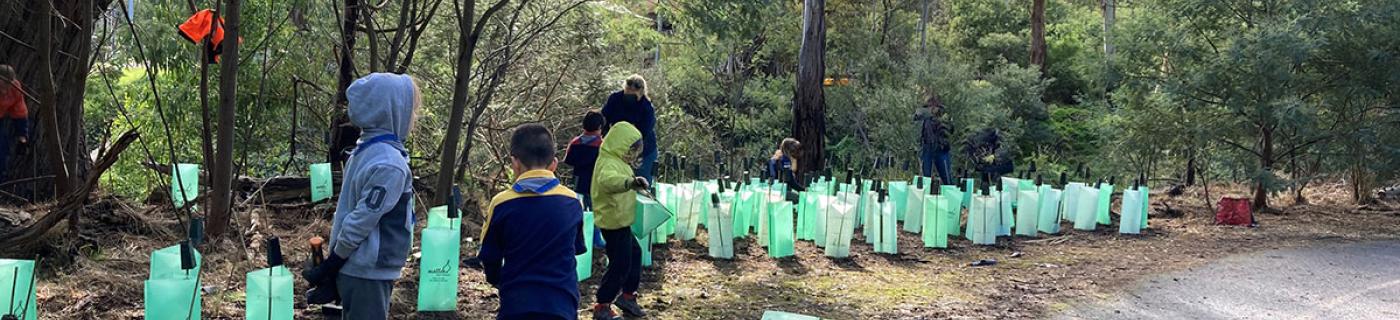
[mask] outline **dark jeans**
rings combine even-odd
[[[921,155],[923,176],[928,177],[932,177],[932,171],[936,168],[942,185],[952,185],[951,170],[951,158],[949,150],[937,150],[936,146],[926,145],[921,148]]]
[[[9,159],[12,154],[12,145],[14,145],[18,137],[15,131],[18,124],[15,122],[28,120],[16,119],[0,118],[0,182],[6,181],[8,177],[9,163]]]
[[[658,157],[658,152],[653,150],[652,152],[643,154],[640,165],[635,175],[638,176],[645,177],[650,182],[654,182],[653,176],[654,174],[655,163]]]
[[[597,303],[610,304],[622,293],[634,293],[639,289],[641,269],[641,249],[637,239],[633,236],[630,228],[624,228],[613,230],[602,230],[602,235],[611,246],[604,250],[609,262],[605,273],[597,291]]]

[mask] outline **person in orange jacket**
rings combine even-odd
[[[23,150],[28,142],[28,112],[23,88],[12,66],[0,64],[0,181],[4,181],[8,167],[8,163],[12,145],[17,143],[20,147],[14,149]]]

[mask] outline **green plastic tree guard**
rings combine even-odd
[[[964,208],[971,208],[971,199],[973,198],[973,194],[976,193],[975,184],[975,180],[970,178],[964,180],[964,184],[965,186],[962,200],[961,206]]]
[[[1059,234],[1060,222],[1059,214],[1061,191],[1044,185],[1040,194],[1040,200],[1039,219],[1037,227],[1040,232],[1051,234]]]
[[[897,222],[892,203],[878,203],[877,201],[870,217],[870,221],[866,226],[872,236],[866,238],[872,245],[876,253],[893,254],[898,254],[896,236]]]
[[[1150,209],[1149,191],[1150,189],[1145,185],[1141,185],[1143,186],[1139,186],[1139,190],[1141,197],[1142,208],[1141,221],[1141,229],[1145,229],[1148,228],[1148,221]]]
[[[899,221],[903,221],[907,219],[905,215],[907,208],[908,195],[910,187],[907,182],[901,181],[891,181],[888,185],[889,191],[888,195],[890,200],[891,208]]]
[[[319,202],[331,198],[334,191],[331,167],[329,163],[317,163],[309,165],[311,197],[312,202]]]
[[[960,196],[956,199],[941,194],[926,196],[923,201],[923,220],[927,222],[922,226],[922,239],[925,247],[938,248],[947,248],[948,230],[950,219],[944,217],[951,214],[949,207],[960,207],[955,201],[960,202]]]
[[[856,222],[856,213],[855,206],[845,201],[841,201],[832,203],[827,214],[825,244],[824,252],[826,256],[834,258],[846,258],[850,256],[850,248]],[[849,199],[854,199],[853,194]]]
[[[1078,210],[1079,204],[1080,194],[1086,185],[1084,183],[1072,182],[1067,185],[1063,191],[1061,199],[1063,206],[1061,213],[1061,219],[1070,221],[1072,223],[1077,220],[1077,216],[1080,211]]]
[[[707,227],[709,256],[716,259],[733,259],[734,253],[734,224],[732,212],[729,207],[731,205],[721,201],[718,206],[712,205],[712,213],[708,215]]]
[[[198,275],[192,272],[188,278],[176,279],[167,278],[159,279],[150,279],[144,282],[144,318],[148,320],[177,320],[202,319],[202,298],[200,292]]]
[[[1017,235],[1034,237],[1038,235],[1038,223],[1040,204],[1039,206],[1040,195],[1034,191],[1024,191],[1018,191],[1019,205],[1016,210],[1016,221],[1015,230]]]
[[[1001,184],[998,190],[1003,192],[1014,191],[1019,188],[1020,180],[1016,178],[1006,177],[1000,177]],[[1017,193],[1011,192],[1008,194],[1004,194],[1001,201],[1005,202],[1009,202],[1008,205],[1014,207],[1018,202]]]
[[[428,213],[427,228],[432,228],[436,227],[441,228],[460,229],[461,219],[450,219],[448,216],[447,206],[439,206],[428,209]],[[460,218],[460,209],[457,214]]]
[[[1091,231],[1095,230],[1097,224],[1096,219],[1097,215],[1100,191],[1098,189],[1085,186],[1078,189],[1079,191],[1077,202],[1077,208],[1078,212],[1074,213],[1075,215],[1074,227],[1076,230]]]
[[[981,245],[995,245],[1000,223],[1000,202],[998,198],[994,196],[982,196],[981,195],[973,197],[973,204],[969,211],[967,236],[974,244]]]
[[[798,314],[777,311],[767,310],[763,314],[761,320],[820,320],[820,318],[816,317]]]
[[[861,228],[867,244],[873,245],[876,244],[879,227],[872,225],[878,217],[880,211],[881,205],[878,201],[878,194],[873,191],[866,191],[864,196],[861,199],[863,204],[863,208],[861,218],[865,220],[857,223]]]
[[[810,217],[812,221],[809,231],[812,235],[812,240],[817,247],[821,248],[825,248],[826,244],[827,220],[832,205],[837,201],[837,197],[824,194],[814,194],[813,197],[818,199],[813,213]]]
[[[417,302],[417,311],[423,312],[442,311],[455,311],[456,307],[459,279],[460,236],[461,232],[459,228],[430,227],[422,230],[421,239],[421,259],[419,265],[419,278]],[[590,229],[585,233],[589,238],[593,234],[590,221],[584,223]]]
[[[650,235],[645,237],[637,238],[637,240],[641,249],[642,256],[641,258],[643,267],[650,267],[653,265],[652,252],[652,241]]]
[[[176,245],[160,249],[152,253],[149,267],[150,272],[149,279],[185,279],[198,272],[202,266],[202,255],[195,249],[193,253],[195,263],[194,268],[188,271],[181,269],[180,250],[180,245]]]
[[[1141,192],[1137,190],[1128,189],[1123,192],[1123,196],[1121,204],[1121,210],[1122,214],[1120,217],[1119,232],[1123,234],[1139,234],[1141,229],[1141,222],[1142,218],[1141,214],[1142,210]]]
[[[1097,223],[1103,225],[1111,225],[1112,223],[1110,213],[1111,200],[1114,189],[1114,185],[1110,184],[1101,184],[1099,190],[1097,202],[1097,210],[1096,214],[1097,218]]]
[[[910,186],[905,199],[906,206],[904,212],[904,221],[903,230],[912,233],[921,233],[923,229],[924,219],[923,220],[924,202],[927,193],[924,188],[919,188],[916,186]]]
[[[791,256],[795,254],[793,208],[793,204],[789,202],[783,201],[775,204],[769,212],[768,251],[770,257],[775,258],[782,258]]]
[[[707,201],[701,201],[709,199],[703,183],[690,184],[688,188],[681,188],[674,193],[678,203],[677,218],[675,234],[678,239],[684,241],[689,241],[694,240],[699,222],[698,221]]]
[[[176,165],[176,174],[171,176],[171,188],[172,202],[176,208],[182,207],[188,202],[193,201],[198,197],[199,191],[199,178],[200,168],[198,164],[192,164],[182,163]]]
[[[808,216],[810,211],[808,208],[814,205],[814,200],[809,200],[809,198],[814,199],[816,197],[811,196],[809,191],[801,191],[798,200],[796,207],[796,236],[798,240],[810,240],[811,238],[809,233]]]
[[[246,274],[245,311],[245,319],[252,320],[289,320],[294,318],[294,301],[293,276],[285,266],[270,267],[253,271]]]
[[[962,223],[962,208],[970,208],[964,200],[973,193],[971,192],[962,192],[956,186],[948,185],[943,185],[940,192],[949,201],[953,204],[946,208],[947,214],[943,216],[946,220],[948,236],[957,236],[962,235],[961,229]]]
[[[1001,195],[1000,202],[998,236],[1007,236],[1011,235],[1012,228],[1014,225],[1014,200],[1017,193],[1013,187],[1008,187],[1007,190],[996,192]]]
[[[0,259],[0,308],[7,308],[0,311],[0,315],[10,314],[15,316],[20,320],[31,320],[38,319],[37,309],[36,290],[32,284],[36,283],[35,274],[35,261],[29,260]]]
[[[747,188],[737,193],[736,199],[731,210],[734,214],[735,228],[735,238],[744,238],[749,234],[753,224],[753,212],[759,197],[758,193]]]
[[[584,254],[576,255],[576,270],[578,281],[581,282],[591,277],[592,271],[594,234],[593,230],[595,227],[595,214],[591,211],[584,211],[582,227],[580,231],[584,238],[586,250]]]

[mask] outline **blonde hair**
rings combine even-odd
[[[646,98],[648,94],[646,81],[641,75],[637,74],[633,74],[627,78],[624,82],[624,90],[628,89],[632,89],[638,93],[640,98]]]
[[[801,147],[801,143],[797,139],[793,138],[786,138],[781,141],[779,147],[780,151],[782,151],[784,155],[789,157],[796,158],[798,152]]]

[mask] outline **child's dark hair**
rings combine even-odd
[[[515,128],[511,138],[510,151],[511,156],[528,168],[540,168],[549,166],[555,159],[555,146],[552,134],[549,129],[539,124],[524,124]]]
[[[591,109],[586,112],[583,118],[583,127],[585,131],[596,131],[600,130],[606,121],[603,115],[599,111],[595,109]]]

